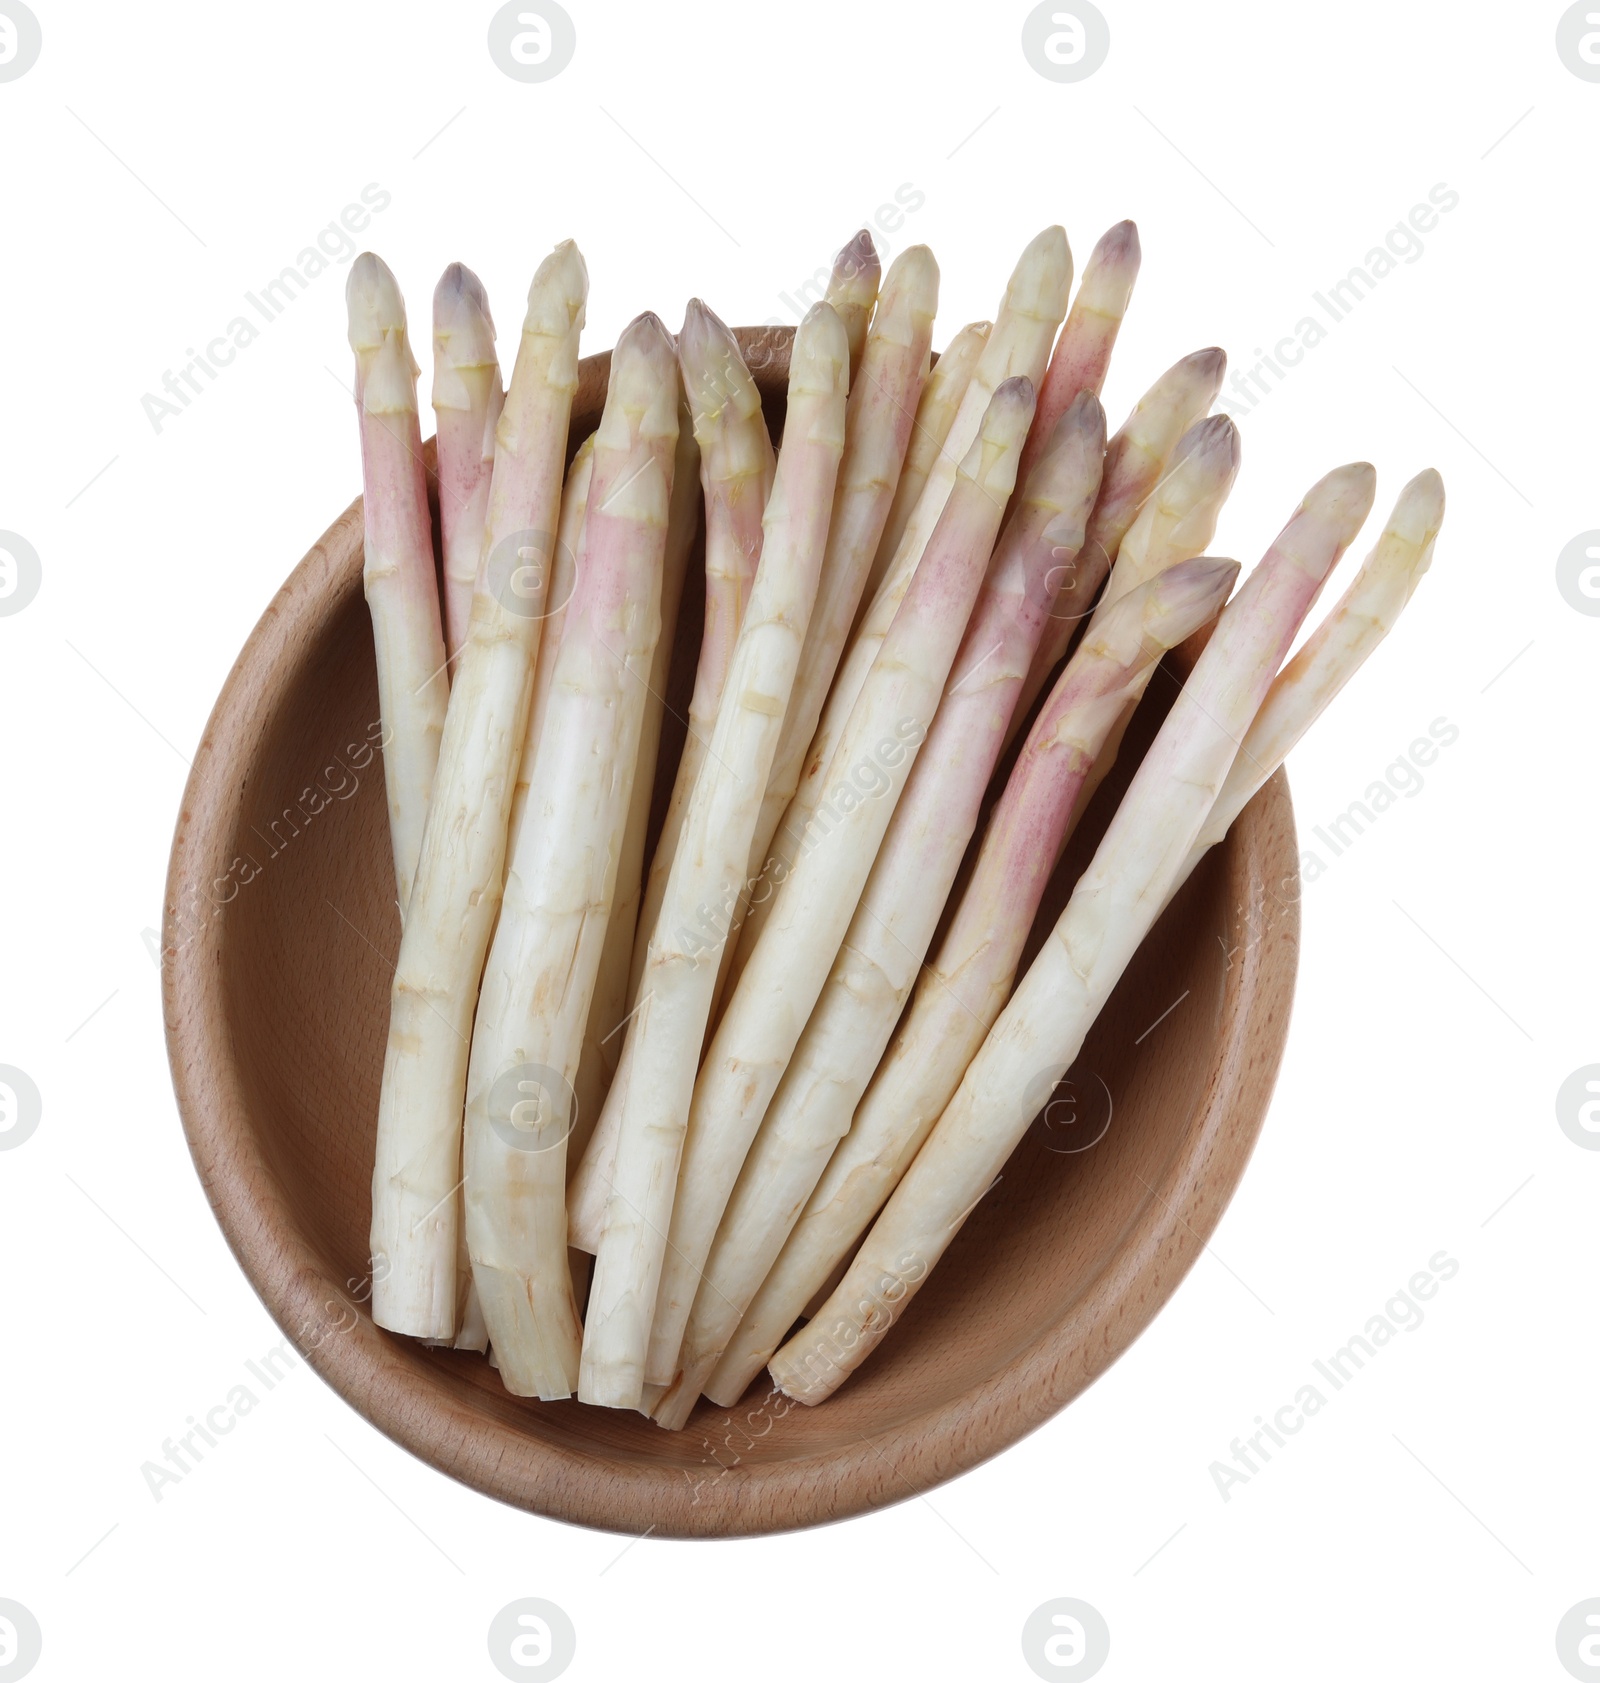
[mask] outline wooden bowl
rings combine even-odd
[[[1287,783],[1275,776],[1169,909],[1116,991],[1074,1071],[1077,1122],[1039,1120],[885,1344],[835,1397],[814,1410],[769,1397],[764,1375],[732,1412],[702,1402],[686,1430],[669,1434],[635,1413],[511,1398],[481,1356],[432,1349],[375,1328],[367,1308],[369,1189],[390,977],[398,943],[380,760],[369,744],[377,714],[374,662],[361,585],[362,506],[358,500],[323,534],[264,613],[223,688],[197,754],[178,820],[167,887],[163,1003],[179,1109],[206,1193],[241,1266],[279,1324],[331,1386],[382,1431],[437,1468],[494,1498],[565,1521],[654,1536],[737,1536],[823,1523],[905,1499],[978,1464],[1052,1416],[1108,1367],[1160,1309],[1196,1258],[1239,1180],[1258,1132],[1285,1041],[1298,943],[1297,848]],[[1177,686],[1168,671],[1156,678],[1114,775],[1075,841],[1041,920],[1057,911]],[[780,423],[790,334],[767,328],[739,333],[775,428]],[[585,360],[572,425],[575,442],[597,425],[610,357]],[[688,593],[671,705],[682,715],[698,630],[699,603]],[[658,795],[668,788],[682,728],[665,734]]]

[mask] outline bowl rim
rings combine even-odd
[[[178,813],[166,882],[162,940],[162,988],[167,1047],[179,1114],[204,1192],[235,1258],[269,1313],[323,1380],[376,1427],[429,1465],[497,1500],[561,1521],[623,1533],[679,1537],[745,1537],[828,1523],[909,1499],[991,1458],[1059,1412],[1112,1364],[1163,1308],[1203,1249],[1239,1183],[1261,1129],[1287,1039],[1299,943],[1299,856],[1287,780],[1281,769],[1261,790],[1222,845],[1230,904],[1257,905],[1267,881],[1294,888],[1262,937],[1243,946],[1229,966],[1205,1086],[1182,1140],[1104,1265],[1059,1321],[978,1384],[844,1448],[737,1466],[713,1479],[710,1500],[686,1488],[682,1467],[594,1455],[531,1436],[471,1408],[444,1385],[420,1385],[415,1362],[363,1314],[349,1326],[346,1284],[298,1226],[281,1184],[255,1135],[224,1009],[221,910],[184,934],[181,913],[199,886],[225,876],[231,839],[239,832],[245,781],[236,770],[288,697],[313,632],[331,621],[360,589],[362,505],[359,497],[323,532],[272,599],[236,659],[204,729]],[[790,329],[735,329],[760,385],[781,380]],[[583,386],[603,390],[609,352],[582,361]]]

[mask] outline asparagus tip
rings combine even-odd
[[[356,351],[372,350],[381,345],[386,332],[406,330],[406,319],[403,299],[394,275],[380,257],[369,251],[359,255],[352,264],[346,286],[350,345]]]
[[[1168,580],[1171,587],[1180,590],[1192,590],[1197,596],[1215,597],[1218,603],[1227,596],[1241,569],[1238,560],[1220,557],[1200,556],[1178,563],[1160,575]]]
[[[887,299],[897,291],[919,294],[930,294],[936,299],[940,276],[939,266],[929,246],[919,244],[908,247],[893,260],[884,279],[881,297]]]
[[[1226,352],[1219,347],[1210,347],[1192,353],[1183,359],[1179,366],[1188,370],[1199,379],[1211,381],[1219,386],[1227,366]]]
[[[863,226],[839,251],[835,259],[833,273],[836,282],[846,283],[868,276],[876,277],[880,271],[880,260],[869,230]]]
[[[1171,646],[1208,624],[1221,609],[1231,594],[1240,571],[1240,564],[1233,559],[1203,556],[1181,562],[1156,576],[1162,599],[1156,613],[1167,625],[1162,640]]]
[[[588,274],[586,264],[575,241],[568,239],[557,244],[537,268],[528,292],[528,311],[522,331],[565,334],[581,314],[588,292]]]
[[[1445,509],[1445,493],[1442,478],[1436,470],[1429,468],[1418,474],[1403,487],[1387,524],[1387,530],[1420,548],[1431,544],[1442,525]]]
[[[1137,225],[1131,218],[1118,223],[1101,236],[1091,256],[1090,263],[1138,268],[1142,255]]]
[[[464,385],[455,377],[460,370],[496,368],[495,331],[484,286],[474,272],[459,262],[447,266],[433,295],[434,380],[434,407],[470,407]]]
[[[626,347],[630,353],[648,355],[657,360],[663,356],[675,365],[677,348],[673,336],[662,320],[655,312],[647,310],[637,315],[627,326],[619,337],[614,357]]]
[[[1106,422],[1104,409],[1096,394],[1088,389],[1083,389],[1074,398],[1056,422],[1045,450],[1045,456],[1051,456],[1068,444],[1084,439],[1104,445]]]
[[[1015,314],[1034,319],[1059,321],[1066,311],[1066,300],[1072,277],[1072,257],[1064,228],[1057,223],[1041,231],[1025,248],[1014,269],[1006,293],[1007,306]]]
[[[791,396],[798,392],[822,393],[848,390],[849,342],[844,322],[835,308],[824,300],[811,306],[796,332],[791,349],[789,387]]]
[[[1228,415],[1207,416],[1193,425],[1179,442],[1178,459],[1180,464],[1190,464],[1201,473],[1208,475],[1225,475],[1231,479],[1238,469],[1241,450],[1240,434],[1236,425]]]
[[[1445,489],[1442,477],[1436,469],[1428,468],[1417,475],[1402,489],[1401,500],[1415,500],[1417,504],[1428,508],[1435,528],[1442,522],[1445,505]]]
[[[436,287],[433,300],[436,328],[480,318],[488,319],[490,314],[487,292],[480,278],[466,265],[458,261],[447,265]]]
[[[1327,521],[1341,550],[1353,539],[1371,510],[1376,488],[1376,471],[1370,462],[1354,462],[1334,469],[1317,482],[1306,495],[1301,505],[1302,511],[1315,514]]]

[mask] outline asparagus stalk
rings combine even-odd
[[[584,527],[582,565],[557,650],[545,654],[555,673],[532,773],[529,814],[507,868],[503,901],[482,981],[468,1068],[464,1145],[466,1219],[474,1280],[503,1383],[514,1396],[568,1397],[576,1384],[581,1327],[566,1260],[565,1146],[572,1122],[572,1088],[613,893],[634,776],[649,670],[660,628],[659,601],[677,423],[677,376],[672,338],[657,318],[646,313],[627,327],[613,352],[606,404],[594,443],[592,499]]]
[[[567,471],[551,566],[539,660],[535,668],[528,717],[511,808],[507,849],[507,859],[515,856],[524,818],[533,770],[548,711],[566,611],[573,596],[593,468],[594,435],[584,440]]]
[[[1094,614],[1090,619],[1090,628],[1123,596],[1175,562],[1201,554],[1213,537],[1220,510],[1236,479],[1240,460],[1240,438],[1232,419],[1219,414],[1194,423],[1179,440],[1169,468],[1143,505],[1124,538]]]
[[[879,541],[907,446],[929,350],[939,282],[937,265],[927,247],[911,247],[890,266],[847,411],[846,442],[818,594],[752,846],[749,876],[758,877],[775,831],[793,795],[859,605],[871,559]],[[741,925],[750,907],[747,891],[736,917]]]
[[[1003,382],[990,403],[919,565],[840,738],[829,786],[814,809],[811,829],[797,847],[794,869],[777,890],[775,907],[714,1036],[695,1087],[644,1375],[651,1384],[671,1384],[678,1375],[681,1341],[706,1258],[748,1149],[828,976],[922,743],[926,738],[977,597],[1013,486],[1016,466],[1035,404],[1032,384],[1020,377]],[[697,1387],[680,1394],[673,1412],[686,1417]]]
[[[633,997],[643,971],[689,801],[702,768],[761,553],[762,521],[773,479],[774,456],[756,387],[732,333],[699,299],[690,300],[677,352],[699,448],[706,518],[704,623],[684,745],[660,837],[652,860],[635,929],[629,993]]]
[[[845,329],[849,351],[849,376],[852,386],[856,378],[879,290],[881,264],[869,230],[862,228],[837,254],[824,297],[837,313]]]
[[[447,711],[435,783],[391,995],[391,1016],[380,1098],[373,1190],[374,1318],[380,1326],[421,1337],[450,1338],[455,1330],[462,1106],[477,988],[500,897],[511,795],[526,722],[561,483],[587,283],[584,261],[570,240],[557,247],[534,276],[510,389],[497,429],[496,458],[471,618]]]
[[[629,974],[643,886],[644,852],[658,759],[668,678],[683,586],[700,516],[700,457],[691,414],[680,383],[677,439],[661,590],[661,630],[651,665],[637,763],[618,870],[618,878],[585,1033],[585,1044],[576,1081],[576,1113],[568,1147],[569,1184],[594,1130],[621,1054],[624,1022],[629,1003]]]
[[[1063,229],[1052,226],[1034,238],[1021,256],[1009,282],[1005,299],[966,389],[941,454],[935,462],[898,549],[845,654],[803,762],[800,782],[763,848],[752,858],[750,876],[780,880],[793,867],[795,850],[824,789],[832,783],[831,763],[838,739],[939,518],[961,462],[976,437],[992,396],[1004,379],[1022,376],[1035,388],[1045,370],[1050,346],[1065,312],[1073,265]],[[731,987],[752,952],[773,902],[756,892],[731,962],[728,983]]]
[[[622,1106],[615,1172],[605,1210],[583,1340],[579,1392],[583,1401],[636,1408],[642,1399],[645,1357],[695,1071],[716,975],[720,925],[736,898],[816,590],[843,441],[848,362],[845,329],[831,306],[821,302],[809,312],[795,337],[791,357],[785,441],[765,519],[762,558],[724,689],[708,755],[687,811],[625,1047],[624,1064],[606,1102]]]
[[[409,348],[403,299],[391,271],[374,254],[364,253],[353,263],[346,290],[350,343],[356,359],[356,389],[364,479],[364,589],[373,623],[391,840],[401,916],[406,916],[434,782],[449,688],[418,419],[417,368]]]
[[[771,1270],[766,1276],[705,1388],[713,1398],[738,1397],[824,1283],[843,1262],[926,1138],[1003,1005],[1080,790],[1105,735],[1164,654],[1216,612],[1238,572],[1234,563],[1202,559],[1179,564],[1125,598],[1074,654],[1030,732],[985,832],[978,858],[935,959],[917,982],[908,1014]]]
[[[1214,416],[1194,424],[1177,444],[1173,463],[1125,535],[1086,634],[1092,636],[1097,619],[1111,610],[1121,597],[1175,562],[1200,554],[1210,544],[1222,504],[1231,490],[1239,464],[1239,437],[1234,423],[1226,416]],[[1122,716],[1110,730],[1083,785],[1066,832],[1067,838],[1117,761],[1121,743],[1142,693],[1142,688],[1126,702]]]
[[[495,348],[495,331],[484,286],[474,272],[457,262],[444,271],[433,297],[434,374],[431,401],[435,413],[442,555],[442,601],[445,644],[452,668],[466,636],[488,502],[494,457],[494,433],[505,398]]]
[[[1020,726],[1067,651],[1112,566],[1130,526],[1161,479],[1182,435],[1209,409],[1219,390],[1227,359],[1221,350],[1213,348],[1193,353],[1164,373],[1142,398],[1109,444],[1100,495],[1084,545],[1072,567],[1062,569],[1051,617],[1025,682],[1014,720]]]
[[[691,300],[678,348],[685,384],[692,392],[690,437],[704,433],[701,468],[706,514],[706,606],[686,737],[662,829],[642,892],[627,909],[631,957],[604,960],[593,1007],[589,1050],[580,1068],[579,1101],[587,1125],[573,1149],[577,1153],[569,1196],[569,1241],[581,1250],[597,1250],[614,1162],[621,1107],[602,1108],[624,1049],[623,1023],[636,998],[685,814],[703,763],[762,546],[761,523],[772,484],[774,457],[756,388],[732,334],[700,300]],[[640,863],[648,800],[636,812]]]
[[[939,460],[973,372],[984,349],[993,324],[981,320],[963,326],[926,374],[909,441],[881,537],[867,574],[862,600],[869,603],[875,596],[884,575],[893,560],[934,465]]]
[[[1394,625],[1432,559],[1433,547],[1444,516],[1444,486],[1436,470],[1428,469],[1406,484],[1377,542],[1344,595],[1274,681],[1250,728],[1179,878],[1179,887],[1207,850],[1223,838],[1240,813]]]
[[[1092,251],[1040,388],[1034,423],[1019,466],[1018,485],[1026,485],[1032,469],[1052,439],[1056,425],[1080,392],[1087,391],[1098,398],[1140,267],[1141,252],[1136,225],[1124,220],[1105,233]]]
[[[1013,705],[1047,612],[1049,570],[1081,543],[1100,477],[1104,451],[1104,415],[1094,395],[1084,391],[1059,421],[1050,446],[1015,503],[973,608],[929,732],[889,824],[837,956],[745,1161],[707,1259],[685,1332],[678,1381],[654,1413],[663,1425],[681,1425],[781,1247],[879,1061],[917,975],[975,826]],[[918,577],[935,562],[931,547]],[[919,586],[915,578],[905,604],[912,604]],[[881,661],[898,634],[892,627]]]
[[[1372,502],[1373,471],[1364,463],[1337,469],[1314,487],[1217,625],[1055,928],[969,1067],[954,1097],[869,1232],[843,1280],[813,1321],[773,1357],[772,1375],[783,1392],[809,1404],[830,1395],[881,1341],[892,1321],[915,1294],[1034,1118],[1039,1093],[1064,1076],[1109,994],[1161,908],[1229,771],[1237,748],[1328,571],[1358,530]]]

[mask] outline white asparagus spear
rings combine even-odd
[[[757,876],[778,825],[793,797],[852,627],[905,456],[929,351],[939,283],[938,267],[926,246],[902,252],[887,275],[848,407],[845,449],[818,595],[752,847],[750,876]],[[748,911],[748,894],[737,913],[741,925]],[[719,977],[719,999],[727,977]]]
[[[1080,392],[1087,391],[1098,398],[1140,267],[1141,250],[1135,223],[1122,221],[1106,232],[1092,250],[1041,384],[1032,431],[1023,452],[1017,481],[1023,486],[1053,436],[1058,421]]]
[[[831,763],[838,739],[941,513],[959,464],[972,444],[994,392],[1005,378],[1025,377],[1035,389],[1047,366],[1050,347],[1066,311],[1073,266],[1063,229],[1053,225],[1030,242],[1013,271],[1002,306],[969,381],[943,449],[935,462],[899,547],[844,656],[803,763],[800,781],[790,802],[751,861],[749,876],[779,878],[793,866],[793,850],[823,789],[832,782]],[[728,968],[726,986],[731,989],[754,947],[773,902],[754,899]]]
[[[1188,355],[1164,373],[1137,403],[1127,420],[1109,442],[1100,495],[1084,545],[1072,567],[1062,569],[1051,617],[1026,679],[1014,719],[1014,727],[1020,727],[1087,617],[1135,518],[1162,477],[1182,435],[1208,411],[1220,387],[1227,360],[1221,349],[1211,348]]]
[[[1203,854],[1225,836],[1235,819],[1390,630],[1431,562],[1434,544],[1444,516],[1444,486],[1439,474],[1430,468],[1407,482],[1378,540],[1343,596],[1275,679],[1251,726],[1179,878],[1180,887]]]
[[[568,1146],[569,1186],[595,1127],[621,1055],[629,997],[629,974],[643,886],[644,857],[679,610],[691,552],[700,520],[700,453],[694,436],[692,416],[680,384],[678,430],[661,591],[662,627],[651,666],[638,757],[612,907],[585,1034],[585,1044],[575,1084],[576,1114]]]
[[[843,326],[831,307],[821,302],[808,313],[792,345],[785,441],[765,519],[761,562],[726,682],[707,759],[686,816],[617,1078],[606,1102],[623,1106],[614,1177],[608,1196],[585,1325],[579,1393],[583,1401],[632,1408],[641,1402],[646,1349],[698,1057],[715,980],[722,925],[738,894],[756,819],[814,598],[843,442],[849,355]]]
[[[757,390],[732,333],[699,299],[690,299],[678,345],[679,365],[699,447],[706,522],[704,620],[686,736],[663,826],[650,867],[636,924],[629,987],[630,1000],[636,994],[691,794],[700,774],[761,553],[763,520],[776,462]]]
[[[925,741],[980,589],[1014,483],[1016,466],[1035,404],[1032,384],[1020,377],[1001,383],[962,464],[934,532],[839,740],[832,776],[796,849],[794,869],[775,891],[775,907],[712,1039],[694,1093],[651,1335],[646,1380],[669,1385],[676,1379],[683,1333],[709,1250],[746,1153],[826,981],[900,797]],[[682,1399],[685,1416],[697,1391]]]
[[[565,1201],[567,1136],[572,1123],[572,1087],[610,908],[629,805],[649,670],[660,628],[659,601],[677,421],[677,375],[673,340],[657,317],[645,313],[626,328],[612,354],[606,403],[594,442],[592,495],[583,530],[583,556],[557,651],[545,651],[555,674],[531,776],[527,818],[507,867],[504,895],[480,990],[467,1082],[464,1146],[466,1220],[473,1277],[502,1380],[513,1396],[568,1397],[576,1385],[581,1329],[567,1261]]]
[[[952,1095],[1003,1005],[1083,783],[1108,731],[1164,654],[1216,612],[1238,572],[1235,562],[1201,559],[1179,564],[1125,599],[1076,650],[1032,728],[986,828],[978,858],[935,957],[917,981],[910,1009],[769,1273],[751,1302],[706,1388],[712,1398],[738,1397],[849,1253],[903,1173]]]
[[[399,909],[406,917],[435,775],[449,687],[418,418],[417,369],[408,343],[404,305],[392,272],[374,254],[364,253],[353,263],[346,288],[350,343],[356,358],[356,388],[364,479],[364,590],[373,622],[386,788]]]
[[[1316,485],[1219,621],[1054,929],[968,1069],[959,1089],[879,1216],[841,1283],[810,1324],[778,1352],[770,1366],[783,1392],[811,1404],[831,1394],[882,1340],[1003,1166],[1048,1093],[1069,1068],[1105,1001],[1158,914],[1228,773],[1237,749],[1322,582],[1371,507],[1374,474],[1366,463],[1335,470]]]
[[[881,268],[880,260],[869,231],[863,227],[837,253],[824,297],[837,313],[845,329],[849,351],[849,377],[853,387],[857,375],[879,291]]]
[[[968,323],[957,333],[926,374],[908,445],[878,547],[870,564],[861,603],[870,604],[894,558],[930,473],[942,452],[966,390],[993,326],[989,321]]]
[[[681,1426],[808,1197],[880,1059],[921,965],[975,826],[1015,699],[1049,607],[1047,575],[1081,544],[1103,466],[1104,414],[1093,394],[1084,391],[1060,420],[1050,445],[1015,504],[976,598],[929,731],[889,824],[837,955],[747,1156],[705,1264],[683,1341],[678,1379],[654,1412],[659,1424]],[[922,570],[935,562],[931,545]]]
[[[505,398],[495,346],[495,332],[485,289],[476,274],[458,262],[444,271],[433,297],[434,371],[431,402],[435,412],[442,557],[441,591],[446,649],[452,668],[466,636],[488,502],[494,458],[494,433]]]
[[[567,471],[550,574],[539,657],[535,672],[508,830],[507,859],[515,854],[527,804],[532,773],[547,714],[565,616],[574,591],[593,466],[594,435],[584,440]]]
[[[559,245],[534,276],[510,389],[497,429],[496,461],[469,630],[450,695],[435,784],[393,985],[378,1121],[371,1240],[375,1269],[374,1318],[381,1327],[426,1338],[452,1338],[455,1328],[462,1112],[470,1032],[478,984],[500,898],[509,813],[539,643],[550,552],[553,546],[587,282],[583,259],[570,241]]]
[[[625,1020],[634,1004],[688,803],[702,766],[761,550],[763,517],[772,482],[775,459],[756,388],[732,334],[700,300],[691,300],[679,344],[680,370],[696,397],[687,406],[690,439],[697,428],[707,435],[700,459],[706,518],[706,591],[704,620],[686,736],[662,828],[643,886],[622,909],[630,934],[631,955],[615,956],[611,948],[622,927],[614,921],[595,994],[587,1048],[577,1081],[581,1128],[572,1144],[568,1239],[578,1250],[597,1249],[614,1161],[621,1106],[603,1107],[623,1054]],[[641,865],[649,797],[636,788],[636,811],[630,827],[630,844],[636,837],[638,866],[630,846],[627,864],[635,877]]]

